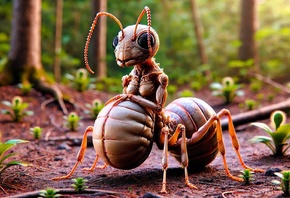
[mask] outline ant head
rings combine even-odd
[[[157,53],[159,46],[159,39],[158,35],[155,30],[146,25],[136,24],[138,25],[133,25],[129,26],[124,29],[124,38],[121,30],[119,33],[113,40],[113,46],[117,63],[121,67],[127,66],[131,66],[142,63],[151,58]]]
[[[118,35],[114,38],[113,42],[113,46],[117,63],[118,65],[122,67],[126,66],[130,66],[142,63],[151,58],[157,53],[159,46],[159,39],[158,35],[155,30],[151,26],[151,18],[150,9],[146,6],[142,11],[139,16],[135,25],[128,26],[124,30],[121,23],[114,15],[106,12],[99,12],[96,16],[93,22],[87,38],[84,52],[84,56],[86,67],[92,74],[94,73],[90,68],[88,61],[88,53],[89,43],[93,33],[93,31],[96,25],[98,18],[103,15],[108,16],[113,19],[117,22],[121,30]],[[146,11],[147,17],[147,25],[141,25],[139,24]]]

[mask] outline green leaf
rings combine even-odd
[[[281,183],[280,181],[276,180],[272,180],[272,183],[278,185],[282,184]]]
[[[18,166],[16,165],[25,166],[29,166],[30,164],[22,162],[16,161],[12,161],[7,164],[6,165],[1,171],[0,169],[0,176],[2,172],[3,172],[8,168],[12,166]]]
[[[259,142],[265,143],[270,142],[273,140],[269,137],[265,136],[257,136],[253,137],[251,140],[250,138],[250,142],[255,143],[261,143]]]
[[[276,132],[270,134],[272,137],[275,143],[276,142],[280,144],[282,144],[289,138],[290,132],[290,124],[284,124],[286,125],[281,125],[277,130]]]
[[[16,145],[11,143],[6,143],[2,144],[1,142],[0,147],[0,157],[2,157],[3,153],[4,153],[9,149],[14,146]]]
[[[6,106],[11,107],[12,105],[10,101],[1,101],[3,102],[0,102]]]
[[[2,156],[4,152],[5,152],[9,149],[17,144],[21,143],[25,143],[29,141],[17,139],[11,139],[13,140],[8,140],[8,141],[4,143],[0,143],[0,157]]]
[[[264,136],[255,136],[254,138],[250,139],[250,142],[255,143],[263,143],[270,148],[273,153],[275,154],[276,152],[276,150],[272,144],[272,139],[270,137]]]
[[[275,172],[274,174],[280,178],[283,179],[284,178],[283,174],[279,172]]]
[[[253,123],[251,123],[251,125],[256,126],[264,130],[268,133],[271,134],[272,133],[272,129],[267,125],[265,123],[255,122]]]
[[[211,90],[212,89],[221,90],[223,86],[222,85],[222,84],[216,82],[211,84],[210,85]]]
[[[7,155],[2,157],[0,160],[0,165],[8,158],[15,155],[15,153],[9,153],[11,154],[7,154]]]

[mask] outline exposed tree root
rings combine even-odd
[[[83,193],[78,193],[73,189],[54,189],[58,191],[58,194],[65,195],[71,195],[73,194],[81,196],[82,195],[86,195],[91,194],[92,196],[99,197],[103,197],[110,196],[115,197],[113,196],[120,197],[139,197],[136,195],[130,194],[113,191],[105,190],[91,189],[87,189],[82,192]],[[12,196],[8,196],[11,198],[24,198],[39,197],[40,191],[34,191],[33,192],[23,193],[18,195]]]
[[[43,92],[49,93],[53,95],[55,99],[58,103],[59,104],[61,109],[64,114],[68,114],[68,111],[65,105],[62,92],[60,90],[57,85],[58,84],[53,84],[51,85],[44,81],[40,80],[35,83],[35,87],[38,91]],[[47,101],[52,102],[55,100],[50,99]]]
[[[259,74],[254,74],[254,75],[257,79],[266,83],[279,89],[285,92],[290,94],[290,89],[287,87],[269,78],[263,76]]]
[[[282,102],[267,106],[254,110],[238,114],[234,115],[232,115],[233,122],[235,126],[237,126],[245,124],[259,120],[265,119],[269,118],[271,113],[276,110],[289,111],[290,109],[290,99],[287,100]],[[226,129],[228,121],[223,119],[221,123],[223,128]]]

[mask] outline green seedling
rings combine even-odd
[[[65,125],[72,131],[76,131],[77,127],[79,126],[79,122],[81,119],[82,118],[78,116],[76,112],[70,112],[68,116],[64,116],[65,121],[66,119]]]
[[[16,155],[16,153],[12,152],[11,152],[8,154],[6,154],[9,149],[17,145],[17,144],[29,142],[25,140],[16,139],[12,139],[10,140],[9,140],[4,143],[0,142],[0,175],[8,168],[12,166],[18,166],[16,165],[24,166],[28,166],[29,164],[27,163],[13,160],[8,162],[6,162],[8,159],[9,158]]]
[[[85,111],[86,114],[90,114],[93,119],[96,119],[99,113],[102,109],[104,107],[104,103],[103,103],[98,99],[96,99],[92,101],[92,104],[88,104],[88,103],[84,105],[89,109],[89,111]]]
[[[272,184],[273,183],[281,186],[278,187],[279,190],[282,190],[285,196],[289,196],[290,194],[290,171],[284,171],[281,173],[277,173],[279,172],[273,173],[281,179],[281,181],[276,180],[272,180]]]
[[[19,89],[20,88],[22,94],[26,95],[31,91],[32,87],[33,86],[29,83],[21,83],[19,84],[18,85]]]
[[[3,104],[9,108],[11,109],[6,110],[8,109],[2,109],[1,112],[2,114],[6,114],[11,116],[12,120],[16,122],[20,122],[24,116],[28,116],[33,115],[34,112],[32,111],[26,111],[25,109],[29,106],[28,103],[23,102],[23,99],[19,96],[15,96],[10,103],[10,101],[2,101],[2,105]]]
[[[71,180],[75,183],[71,184],[71,185],[75,190],[77,193],[83,192],[84,190],[88,188],[85,184],[88,180],[81,178],[75,178],[77,179],[73,179]]]
[[[34,139],[38,139],[37,140],[41,138],[42,131],[43,129],[37,126],[33,128],[30,128],[30,131],[34,138]]]
[[[216,82],[212,83],[210,86],[210,87],[212,90],[212,95],[215,96],[221,97],[224,99],[225,103],[225,104],[229,104],[233,101],[236,96],[242,96],[244,95],[244,91],[239,89],[243,86],[235,83],[232,77],[225,77],[222,79],[222,83]]]
[[[82,92],[86,90],[92,86],[89,84],[93,82],[93,79],[91,79],[88,77],[88,73],[86,69],[81,68],[77,70],[75,76],[71,75],[72,74],[67,74],[65,75],[67,79],[69,79],[71,82],[72,87],[78,91]]]
[[[245,105],[247,110],[252,110],[256,108],[257,108],[258,104],[255,100],[251,99],[246,99],[245,101]]]
[[[290,124],[285,124],[286,119],[286,115],[284,112],[277,110],[272,113],[270,118],[271,120],[271,127],[264,123],[256,122],[251,124],[255,126],[256,126],[266,131],[270,136],[271,137],[265,136],[256,136],[249,140],[253,143],[263,143],[270,148],[274,155],[277,156],[283,156],[289,148],[290,146],[289,142],[286,141],[290,139]]]
[[[58,194],[59,191],[52,188],[48,188],[45,190],[41,190],[39,196],[39,197],[44,198],[56,198],[61,196],[61,194]]]
[[[242,174],[238,176],[244,180],[245,185],[249,185],[251,183],[249,182],[253,180],[253,172],[252,172],[248,169],[244,169],[246,170],[241,171]]]

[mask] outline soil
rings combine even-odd
[[[93,172],[84,171],[82,168],[91,166],[96,155],[90,140],[83,164],[79,165],[71,178],[83,177],[88,180],[87,185],[89,189],[81,194],[72,194],[70,189],[72,183],[71,179],[56,181],[50,180],[54,177],[65,175],[69,172],[75,163],[81,140],[86,127],[94,124],[94,120],[89,115],[85,114],[85,103],[90,103],[94,99],[98,98],[104,102],[114,95],[90,90],[83,92],[78,92],[66,87],[66,92],[70,94],[73,103],[66,103],[68,110],[77,112],[82,118],[81,123],[76,132],[70,132],[64,124],[63,113],[55,101],[44,105],[51,96],[43,94],[33,90],[27,95],[22,95],[19,89],[15,86],[1,86],[0,91],[0,99],[10,101],[16,95],[22,96],[24,101],[29,103],[28,110],[34,111],[34,116],[27,116],[19,123],[12,122],[8,115],[0,115],[0,131],[2,135],[2,142],[12,139],[20,139],[29,140],[29,143],[20,144],[12,149],[18,154],[14,159],[29,162],[32,166],[26,167],[16,166],[8,169],[0,175],[0,197],[37,197],[39,191],[48,188],[62,189],[61,193],[67,197],[276,197],[281,196],[282,192],[271,181],[276,178],[273,173],[269,175],[269,170],[277,169],[283,170],[290,169],[290,162],[289,151],[285,157],[274,157],[269,149],[262,144],[251,144],[248,140],[256,135],[266,135],[262,130],[246,125],[237,127],[237,134],[240,144],[240,151],[245,163],[251,167],[267,170],[268,174],[255,172],[253,181],[248,185],[232,180],[226,176],[221,156],[217,156],[214,161],[202,170],[189,172],[189,179],[198,189],[191,189],[184,184],[184,173],[178,162],[171,156],[169,160],[169,167],[167,173],[167,194],[160,194],[163,174],[161,167],[162,152],[155,145],[146,161],[137,168],[130,170],[120,170],[110,167],[103,169],[97,169]],[[198,92],[194,96],[206,100],[217,112],[222,108],[228,108],[232,114],[237,114],[245,110],[238,105],[246,98],[257,98],[258,94],[264,94],[260,99],[260,105],[264,106],[282,101],[288,98],[288,95],[278,92],[267,85],[257,93],[252,93],[249,88],[245,88],[246,93],[244,98],[237,98],[232,105],[222,105],[222,100],[211,95],[207,88]],[[232,147],[228,132],[224,130],[224,140],[226,147],[227,163],[232,174],[236,176],[243,170]],[[43,127],[43,133],[40,140],[34,140],[29,129],[35,126]],[[266,98],[274,93],[274,98],[271,102]],[[6,108],[1,103],[0,109]],[[266,124],[270,120],[264,120]]]

